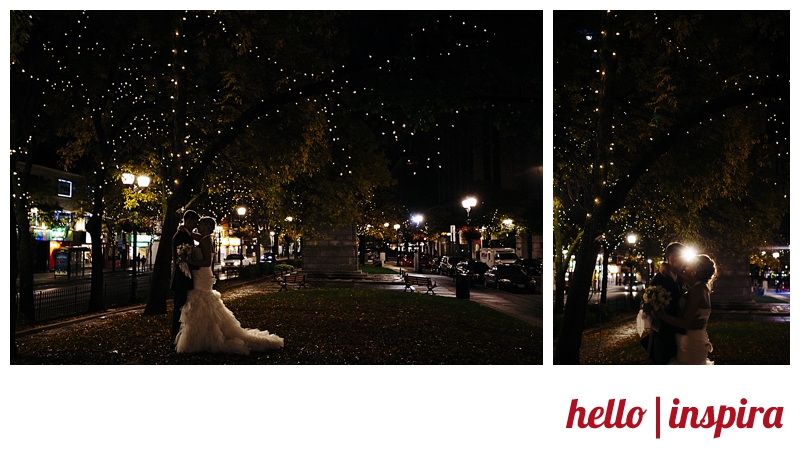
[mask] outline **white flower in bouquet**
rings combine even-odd
[[[181,244],[176,248],[177,256],[178,263],[186,263],[190,259],[194,249],[191,244]]]
[[[648,315],[652,316],[665,311],[671,300],[671,295],[664,287],[658,286],[648,286],[645,290],[642,296],[643,300],[641,306],[641,310]]]
[[[176,248],[177,258],[177,266],[186,277],[191,279],[192,277],[188,262],[191,257],[193,253],[194,248],[192,244],[181,244]]]

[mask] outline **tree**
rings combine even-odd
[[[578,187],[573,200],[563,201],[567,210],[585,209],[565,313],[554,356],[555,363],[577,363],[588,293],[600,242],[612,222],[663,232],[663,238],[697,234],[722,246],[722,239],[762,239],[763,233],[732,219],[744,220],[760,212],[765,225],[774,228],[789,206],[781,201],[752,208],[741,203],[752,198],[773,197],[775,192],[786,194],[786,175],[779,166],[766,165],[771,171],[763,174],[756,163],[786,163],[785,129],[771,123],[788,110],[788,16],[781,13],[716,12],[692,13],[599,12],[595,13],[557,13],[555,58],[556,94],[554,98],[556,141],[554,178],[557,190],[570,182]],[[745,24],[744,28],[730,26],[734,23]]]
[[[28,42],[34,16],[13,10],[11,14],[12,42],[11,65],[12,65],[11,78],[16,89],[11,91],[11,122],[10,135],[11,149],[10,182],[12,183],[11,200],[13,227],[10,231],[14,265],[11,269],[12,290],[14,295],[11,301],[12,323],[11,329],[12,337],[16,329],[17,301],[17,279],[19,276],[19,309],[30,320],[35,320],[33,301],[33,270],[29,216],[31,205],[29,193],[32,167],[35,153],[45,146],[42,131],[47,129],[49,119],[42,106],[43,93],[47,85],[44,80],[18,70],[23,66],[20,61]],[[18,172],[18,163],[24,163],[22,170]]]
[[[75,12],[45,14],[36,30],[38,60],[50,64],[48,76],[68,73],[70,78],[52,77],[49,105],[62,116],[60,133],[71,140],[61,153],[68,165],[82,160],[93,176],[95,203],[90,232],[99,239],[105,192],[123,166],[147,168],[156,176],[151,191],[161,197],[163,236],[170,237],[187,207],[221,207],[215,199],[244,190],[237,183],[220,192],[214,184],[234,182],[233,175],[244,174],[241,182],[253,183],[258,178],[251,170],[266,173],[272,181],[257,185],[258,203],[268,218],[280,211],[294,211],[307,229],[319,220],[331,223],[353,221],[347,216],[371,198],[376,187],[389,181],[385,158],[395,152],[391,144],[433,127],[438,117],[490,107],[499,130],[514,131],[523,125],[535,101],[496,90],[510,84],[502,76],[521,70],[525,76],[511,78],[515,84],[525,86],[528,60],[523,65],[481,66],[481,59],[497,54],[483,44],[495,38],[480,27],[468,28],[450,13],[393,13],[375,12],[186,12],[117,13]],[[171,254],[167,248],[158,248],[146,314],[165,313]],[[452,64],[471,71],[452,71]],[[488,78],[475,77],[479,68]],[[405,126],[389,126],[402,119]]]

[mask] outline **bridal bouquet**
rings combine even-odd
[[[187,278],[191,278],[191,272],[189,268],[188,262],[191,257],[193,253],[194,247],[190,244],[180,244],[176,249],[178,266]]]
[[[671,300],[671,295],[664,287],[658,286],[648,286],[643,293],[643,300],[640,309],[650,316],[654,316],[659,313],[665,311]]]
[[[642,303],[636,320],[637,330],[640,336],[643,334],[644,330],[651,327],[652,320],[656,315],[665,311],[671,300],[671,295],[666,289],[660,286],[648,286],[645,290],[642,296]]]

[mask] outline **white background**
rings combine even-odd
[[[3,408],[6,425],[0,426],[5,447],[16,453],[73,452],[92,453],[232,453],[246,449],[262,453],[322,453],[377,454],[411,453],[508,454],[541,452],[642,453],[727,453],[785,452],[798,444],[796,366],[716,366],[712,368],[639,366],[552,366],[551,305],[545,300],[544,366],[394,366],[194,367],[162,366],[9,366],[7,310],[3,316]],[[760,417],[754,429],[727,429],[715,440],[712,429],[669,430],[667,420],[673,398],[688,406],[739,406],[739,399],[746,398],[749,406],[784,406],[783,429],[762,430]],[[480,9],[488,7],[544,9],[544,110],[552,106],[552,4],[543,2],[507,3],[450,3],[413,1],[400,3],[303,2],[273,6],[297,8],[435,8]],[[641,427],[634,429],[565,429],[571,399],[585,407],[606,406],[609,399],[627,399],[627,407],[640,406],[648,409]],[[552,116],[544,115],[545,251],[552,251],[551,221]],[[564,2],[560,7],[587,9],[614,7],[687,9],[701,7],[703,3],[679,1],[666,3],[616,2]],[[183,4],[140,2],[131,5],[87,4],[91,8],[128,7],[207,8],[221,2],[187,2]],[[726,9],[789,9],[786,2],[725,2]],[[655,440],[655,396],[662,399],[662,439]],[[28,2],[24,7],[68,8],[77,6],[51,2]],[[225,2],[225,8],[267,8],[273,5]],[[8,213],[8,186],[1,188],[3,213]],[[8,75],[4,72],[2,97],[8,97]],[[0,275],[8,277],[8,263],[2,261]],[[3,138],[8,138],[8,121],[2,122]],[[8,37],[8,19],[2,24]]]

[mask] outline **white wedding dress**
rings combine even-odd
[[[711,308],[698,308],[697,313],[705,323],[704,328],[699,330],[686,330],[686,335],[676,334],[677,353],[675,358],[671,359],[669,365],[714,365],[714,362],[707,358],[708,354],[713,351],[713,347],[709,340],[706,328],[711,311]],[[679,302],[682,312],[685,306],[686,293]]]
[[[215,280],[210,267],[203,267],[193,273],[194,290],[189,291],[186,302],[181,311],[180,321],[181,325],[176,341],[176,352],[181,353],[201,352],[228,353],[247,355],[252,351],[262,351],[284,347],[284,339],[266,331],[242,328],[240,323],[224,304],[219,293],[212,288]],[[199,248],[194,252],[199,254]]]

